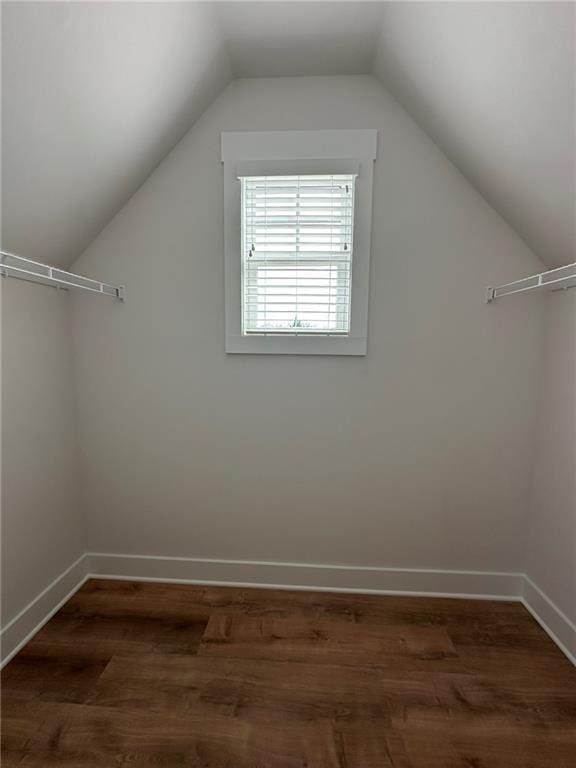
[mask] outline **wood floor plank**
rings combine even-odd
[[[95,615],[85,616],[70,616],[60,612],[32,639],[21,656],[66,658],[77,657],[89,659],[109,659],[113,654],[183,653],[196,654],[207,622],[184,618],[174,619],[151,618],[145,615],[125,617],[121,616],[112,617]]]
[[[60,654],[56,656],[38,655],[27,650],[15,658],[2,673],[2,692],[19,692],[38,699],[82,703],[93,690],[99,678],[112,656],[104,656],[96,658],[84,658],[73,655]]]
[[[132,765],[144,768],[161,766],[208,766],[215,768],[301,768],[305,766],[325,766],[329,768],[339,768],[331,723],[326,720],[308,724],[283,723],[282,727],[259,724],[257,728],[244,720],[226,717],[207,717],[204,713],[188,712],[185,717],[166,714],[163,718],[147,712],[111,709],[96,706],[44,704],[48,711],[43,720],[43,728],[21,763],[24,767],[81,766],[85,768],[109,768],[116,765]]]
[[[406,669],[423,670],[439,669],[455,672],[464,670],[447,632],[441,627],[430,626],[415,628],[410,625],[381,625],[371,624],[360,627],[355,623],[330,620],[281,619],[267,617],[260,619],[253,617],[231,616],[221,611],[215,611],[209,621],[199,649],[199,655],[273,660],[291,662],[307,662],[388,668],[401,666]]]
[[[187,768],[573,768],[576,762],[576,671],[521,605],[496,601],[387,597],[90,580],[7,666],[2,674],[2,765],[8,768],[113,768],[117,766]]]
[[[573,727],[557,729],[539,726],[530,726],[512,717],[506,718],[493,714],[486,714],[481,718],[460,713],[442,713],[420,710],[393,721],[393,728],[401,737],[411,764],[431,768],[460,768],[464,766],[474,766],[478,768],[567,768],[573,768],[576,742],[576,735]]]
[[[115,657],[100,678],[88,703],[111,707],[181,712],[200,710],[209,714],[243,718],[260,722],[276,722],[290,720],[309,722],[315,719],[326,718],[340,721],[357,718],[387,718],[389,710],[387,689],[375,679],[373,669],[306,664],[198,657],[161,656],[157,655],[137,658]],[[150,702],[150,691],[153,685],[156,694]]]
[[[498,676],[501,680],[520,681],[528,681],[532,684],[557,690],[565,683],[574,683],[575,669],[568,659],[554,646],[550,645],[549,638],[544,634],[541,652],[510,647],[490,647],[484,644],[475,646],[469,645],[463,646],[459,644],[457,650],[460,659],[470,674]]]

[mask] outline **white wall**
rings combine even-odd
[[[2,280],[2,613],[3,625],[9,621],[66,569],[85,552],[84,528],[78,502],[78,462],[74,413],[74,397],[68,296],[51,288],[10,280]]]
[[[234,81],[77,262],[76,270],[129,286],[125,306],[89,296],[74,296],[74,326],[84,498],[89,550],[100,552],[506,571],[522,570],[524,547],[520,536],[528,503],[541,335],[541,303],[537,297],[514,299],[488,306],[483,301],[485,286],[541,270],[541,264],[372,77],[362,76]],[[368,355],[364,358],[289,358],[224,355],[224,314],[222,169],[219,160],[221,130],[379,128],[379,154],[375,170],[373,251]]]
[[[532,580],[572,622],[576,623],[576,290],[548,295],[547,299],[545,347],[542,394],[540,401],[536,459],[526,562],[526,573]]]

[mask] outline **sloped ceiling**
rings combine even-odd
[[[99,3],[3,2],[3,248],[58,265],[71,264],[233,77],[375,73],[459,168],[548,265],[576,261],[574,253],[574,7],[572,3],[346,2],[236,2],[193,3],[103,2]]]
[[[380,43],[375,62],[375,72],[391,92],[489,202],[508,221],[546,264],[555,266],[576,261],[575,246],[575,8],[573,2],[418,2],[387,4],[384,13]]]
[[[3,247],[24,256],[60,265],[71,264],[184,134],[231,78],[230,66],[210,4],[94,2],[85,3],[11,2],[2,4],[3,72],[2,106],[3,152]]]

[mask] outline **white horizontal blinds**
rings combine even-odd
[[[243,333],[247,334],[344,335],[349,334],[353,241],[354,197],[355,175],[254,176],[242,178],[242,265]]]

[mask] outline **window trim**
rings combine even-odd
[[[280,131],[266,132],[224,132],[221,137],[221,156],[224,167],[225,290],[225,353],[315,355],[365,355],[367,344],[368,306],[373,174],[373,167],[377,146],[377,130],[351,130]],[[242,335],[242,315],[241,266],[241,185],[238,175],[341,173],[349,173],[358,172],[355,193],[354,237],[354,254],[352,270],[351,319],[349,336]]]

